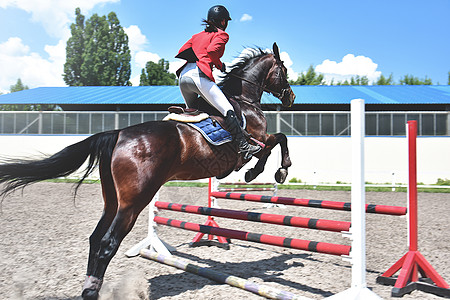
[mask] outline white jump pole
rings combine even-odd
[[[159,238],[156,232],[156,228],[155,228],[157,224],[153,221],[155,216],[157,212],[157,209],[154,204],[157,201],[159,201],[159,190],[151,201],[149,205],[149,219],[148,232],[147,237],[142,240],[134,246],[128,250],[125,254],[128,257],[132,257],[136,256],[140,254],[140,250],[146,248],[150,247],[150,250],[157,252],[166,256],[171,256],[171,252],[175,251],[177,249],[172,246],[166,243]]]
[[[365,205],[364,150],[365,124],[365,115],[364,100],[360,99],[351,100],[351,136],[352,174],[351,197],[351,227],[352,249],[350,254],[352,266],[352,282],[350,288],[342,292],[327,298],[328,299],[343,299],[347,300],[356,299],[364,300],[377,299],[381,299],[380,297],[367,288],[366,279],[366,254],[365,235],[366,231],[365,224]]]

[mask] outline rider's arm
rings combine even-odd
[[[225,50],[225,46],[229,39],[229,35],[225,32],[221,30],[219,30],[215,35],[211,41],[211,42],[207,48],[207,53],[215,67],[219,69],[220,71],[222,68],[222,63],[220,59],[223,55]]]

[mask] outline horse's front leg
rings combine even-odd
[[[278,134],[274,134],[276,140],[276,144],[280,144],[281,149],[281,153],[282,159],[281,166],[277,171],[275,175],[275,180],[279,183],[284,183],[286,179],[288,174],[288,170],[287,170],[292,164],[289,154],[289,150],[287,144],[287,138],[285,134],[281,133],[276,133]]]
[[[265,150],[263,155],[258,159],[258,161],[254,167],[248,170],[245,174],[245,180],[246,182],[250,182],[253,180],[260,174],[264,171],[264,168],[268,158],[270,156],[271,152],[270,150],[267,151]]]
[[[260,174],[264,171],[265,163],[266,165],[267,160],[271,153],[271,151],[275,146],[279,144],[281,148],[281,152],[282,158],[281,167],[276,171],[275,178],[276,182],[280,183],[284,183],[288,174],[287,170],[292,164],[289,155],[289,151],[287,145],[287,138],[283,133],[278,133],[273,135],[268,135],[268,138],[266,140],[266,147],[263,152],[254,168],[251,169],[246,172],[245,177],[246,182],[249,182],[253,180]]]

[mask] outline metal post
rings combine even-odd
[[[352,208],[351,214],[352,226],[352,261],[353,265],[352,270],[352,287],[360,289],[366,287],[365,264],[365,190],[364,167],[364,144],[365,128],[364,101],[361,99],[351,101],[351,113],[352,165],[352,186],[351,190]]]
[[[365,189],[364,166],[364,148],[365,126],[365,117],[364,100],[360,99],[351,100],[351,129],[352,161],[351,213],[351,229],[350,229],[352,241],[351,259],[352,265],[352,279],[351,288],[332,296],[326,299],[343,299],[347,300],[354,299],[382,299],[366,287],[366,265],[365,230]]]
[[[417,209],[417,162],[416,155],[417,121],[408,121],[407,125],[408,127],[407,133],[408,139],[408,145],[409,149],[408,154],[409,177],[408,194],[408,201],[409,205],[408,209],[409,221],[408,225],[409,227],[409,251],[417,251],[418,249]]]
[[[276,122],[276,132],[281,132],[281,124],[280,117],[281,119],[280,111],[281,109],[279,105],[277,105]]]

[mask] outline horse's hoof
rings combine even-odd
[[[86,276],[85,283],[84,283],[82,295],[82,299],[87,300],[97,300],[99,296],[99,292],[101,288],[103,281],[103,280],[93,276]]]
[[[97,300],[99,296],[99,294],[97,290],[88,289],[84,289],[82,293],[82,299],[85,300]]]
[[[251,181],[255,178],[253,174],[252,169],[248,170],[245,174],[245,180],[247,183]]]
[[[281,169],[278,169],[275,175],[275,179],[277,183],[283,184],[285,181],[287,177],[288,173],[287,169],[279,168]]]

